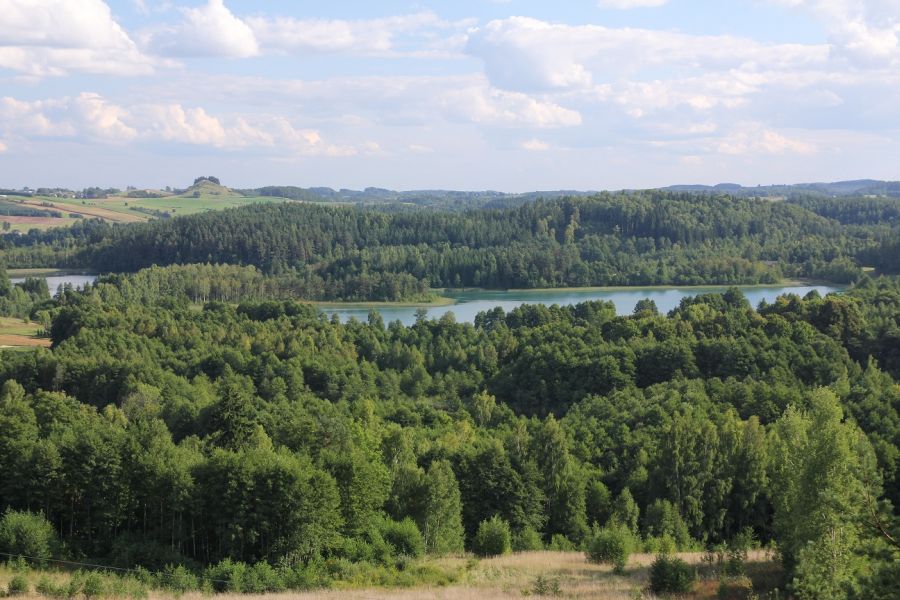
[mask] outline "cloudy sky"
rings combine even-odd
[[[900,180],[900,0],[474,0],[436,1],[71,0],[0,0],[0,186],[184,186],[199,174],[211,174],[236,187],[278,184],[308,186],[524,190],[543,189],[605,189],[729,181],[747,185],[869,177]]]

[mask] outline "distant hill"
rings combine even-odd
[[[660,188],[669,191],[724,193],[746,197],[787,197],[799,195],[812,195],[832,197],[849,196],[880,196],[900,198],[900,181],[886,181],[866,179],[848,181],[805,183],[786,185],[782,184],[748,187],[730,183],[723,183],[712,186],[704,185],[676,185]]]
[[[362,190],[336,189],[325,187],[267,186],[253,189],[234,190],[249,196],[270,196],[310,202],[329,202],[368,205],[408,205],[424,207],[456,208],[460,209],[478,207],[505,208],[515,206],[541,198],[548,199],[570,196],[596,195],[597,191],[561,190],[550,190],[521,193],[509,193],[490,190],[479,191],[427,190],[400,191],[370,187]],[[900,181],[887,181],[865,179],[849,181],[809,183],[747,187],[733,183],[721,183],[713,186],[685,184],[668,186],[660,189],[678,192],[721,193],[744,197],[759,197],[784,198],[802,195],[829,197],[864,195],[900,197]]]
[[[180,194],[178,195],[182,197],[233,197],[241,193],[208,179],[200,179]]]

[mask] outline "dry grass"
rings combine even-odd
[[[291,592],[255,595],[235,594],[217,594],[214,600],[480,600],[513,600],[532,595],[537,576],[558,582],[562,598],[581,600],[628,600],[636,598],[648,600],[654,597],[646,592],[649,566],[656,557],[651,554],[632,555],[624,575],[614,575],[609,567],[587,562],[583,554],[578,552],[529,552],[476,561],[461,557],[429,560],[430,564],[440,569],[462,573],[456,582],[445,587],[431,586],[400,588],[331,589],[306,592]],[[765,552],[752,552],[748,558],[747,571],[756,584],[757,575],[771,578],[778,568]],[[718,580],[700,582],[689,598],[696,600],[717,598]],[[702,567],[702,553],[680,553],[679,557],[688,563]],[[179,596],[180,600],[208,600],[209,596],[197,592]],[[173,600],[173,596],[165,592],[151,592],[149,600]],[[11,574],[0,568],[0,585],[4,585]],[[60,584],[65,576],[57,573],[51,576]],[[757,591],[767,591],[764,586]]]

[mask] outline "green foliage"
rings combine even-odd
[[[472,543],[472,549],[475,554],[479,556],[486,557],[502,555],[511,552],[511,537],[509,525],[505,520],[496,515],[488,519],[481,522]]]
[[[623,573],[634,545],[634,539],[630,529],[618,522],[614,522],[606,527],[596,530],[587,544],[586,557],[591,562],[612,565],[615,573]]]
[[[400,522],[389,520],[384,521],[381,527],[381,533],[387,543],[392,546],[396,554],[416,558],[423,556],[425,552],[425,544],[421,533],[416,524],[411,518],[408,517]]]
[[[30,585],[26,577],[21,574],[15,574],[10,580],[7,587],[7,595],[12,596],[27,595],[30,591]]]
[[[512,550],[516,552],[539,551],[544,549],[544,545],[539,532],[529,527],[523,529],[514,533],[512,537]]]
[[[53,557],[59,545],[54,527],[42,515],[24,511],[15,511],[8,508],[0,521],[0,552],[21,556],[42,561]]]
[[[537,576],[534,581],[529,592],[532,595],[541,597],[556,596],[562,595],[562,591],[559,580],[558,578],[550,578],[543,576]]]
[[[689,592],[696,578],[696,572],[681,559],[664,554],[659,554],[650,566],[649,575],[650,590],[656,594],[683,594]]]
[[[319,316],[313,307],[287,300],[194,306],[181,294],[191,273],[221,274],[220,290],[244,288],[240,272],[174,267],[109,279],[84,292],[66,292],[43,309],[52,321],[54,348],[2,354],[0,368],[0,508],[62,539],[69,553],[119,567],[180,565],[192,577],[218,568],[224,584],[186,578],[180,588],[272,591],[371,581],[400,585],[452,579],[452,574],[432,572],[407,556],[454,554],[475,548],[481,522],[502,518],[511,533],[501,549],[590,548],[589,522],[620,530],[629,543],[655,553],[708,545],[720,549],[720,574],[741,573],[747,543],[735,544],[744,531],[781,549],[794,594],[879,595],[893,574],[885,534],[897,530],[891,500],[897,496],[900,429],[896,378],[900,284],[866,278],[842,296],[785,297],[754,311],[737,291],[686,298],[670,315],[618,315],[606,301],[563,307],[529,306],[480,314],[475,325],[423,318],[411,328],[377,319],[343,324]],[[134,590],[130,581],[103,577],[108,590]],[[167,578],[141,571],[144,589]],[[51,538],[48,558],[61,550]],[[73,584],[82,595],[83,574]]]

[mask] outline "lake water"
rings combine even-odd
[[[96,279],[98,275],[86,274],[62,274],[53,276],[41,277],[46,279],[51,296],[55,295],[62,286],[66,284],[70,284],[77,288],[83,287],[89,283],[93,283]],[[10,279],[13,284],[24,282],[26,278],[22,277],[15,277]]]
[[[610,289],[540,290],[496,291],[489,290],[448,291],[443,295],[454,300],[454,305],[427,307],[427,318],[438,318],[448,312],[453,312],[458,322],[473,322],[477,314],[499,306],[507,312],[523,304],[570,305],[593,300],[613,301],[618,314],[630,314],[639,300],[649,298],[654,300],[660,312],[665,313],[677,306],[682,298],[710,292],[724,292],[729,286]],[[768,286],[740,288],[754,308],[762,299],[771,302],[782,294],[796,294],[802,296],[815,289],[823,296],[840,288],[822,285],[810,285],[794,286],[773,285]],[[405,326],[415,323],[417,306],[376,306],[386,323],[399,319]],[[77,288],[94,281],[97,276],[88,274],[64,274],[46,277],[51,295],[55,294],[61,286],[68,283]],[[342,307],[322,307],[322,311],[329,315],[337,314],[343,322],[352,317],[365,321],[370,308],[363,306]],[[24,282],[24,278],[11,278],[12,283]]]
[[[654,300],[660,312],[665,313],[677,306],[682,298],[710,292],[724,292],[729,286],[711,286],[707,287],[610,289],[495,291],[480,290],[466,291],[448,291],[444,295],[456,301],[454,305],[427,308],[427,318],[438,318],[448,312],[452,312],[458,322],[473,322],[477,314],[499,306],[507,312],[523,304],[572,305],[587,301],[598,300],[612,301],[618,314],[630,314],[639,300],[646,298]],[[782,294],[796,294],[802,297],[814,289],[823,296],[840,288],[821,285],[795,286],[773,286],[740,288],[754,308],[763,300],[771,302]],[[376,310],[380,313],[386,323],[399,319],[405,326],[415,322],[417,308],[408,306],[377,306]],[[352,317],[365,321],[370,308],[357,306],[344,308],[327,307],[322,309],[327,315],[337,314],[341,320],[345,321]]]

